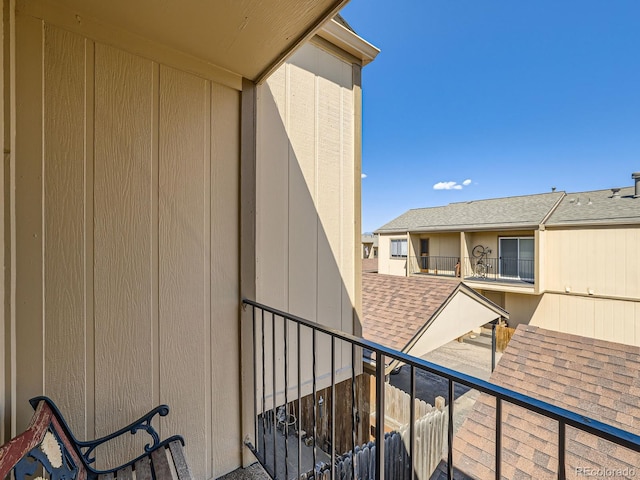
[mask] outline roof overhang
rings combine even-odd
[[[262,80],[278,67],[300,44],[309,39],[346,4],[349,0],[255,0],[233,1],[171,0],[57,0],[53,2],[45,0],[18,0],[17,9],[35,11],[61,7],[69,13],[69,18],[76,23],[88,22],[130,32],[146,40],[203,61],[229,73],[258,82]],[[364,41],[349,40],[348,36],[332,23],[324,35],[332,35],[345,44],[344,48],[360,49],[363,60],[371,56],[371,50]]]
[[[425,320],[424,324],[401,351],[415,357],[420,357],[481,326],[503,319],[509,319],[509,313],[501,307],[480,294],[464,283],[460,283],[456,288],[431,317]],[[387,374],[402,363],[397,360],[393,360],[384,366]],[[365,358],[365,363],[375,364],[375,361]]]
[[[330,21],[326,22],[318,32],[317,35],[324,39],[360,60],[363,67],[373,61],[380,51],[380,50],[332,18]]]
[[[530,224],[494,224],[485,226],[481,225],[471,225],[435,226],[421,227],[409,229],[401,229],[377,230],[373,233],[380,235],[387,235],[429,233],[452,233],[469,232],[492,231],[525,231],[538,230],[541,224],[535,223]]]

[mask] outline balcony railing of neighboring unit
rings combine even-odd
[[[471,258],[467,257],[465,260],[465,267],[464,274],[465,278],[470,279],[491,280],[498,281],[502,280],[509,281],[520,281],[529,283],[533,283],[535,279],[535,264],[534,260],[530,259],[484,257],[480,258]]]
[[[361,414],[356,408],[356,381],[357,363],[362,361],[361,351],[371,352],[375,361],[375,412],[385,412],[385,364],[397,360],[409,366],[410,418],[415,420],[416,372],[426,372],[445,380],[448,385],[447,429],[448,447],[446,467],[448,479],[455,478],[453,457],[455,388],[462,386],[490,395],[495,399],[495,479],[501,479],[502,427],[502,409],[505,402],[558,421],[557,453],[558,465],[557,478],[565,480],[566,426],[571,427],[640,453],[640,436],[483,380],[452,370],[357,337],[245,299],[244,306],[251,309],[253,336],[255,445],[246,439],[246,444],[273,479],[284,480],[312,477],[317,480],[338,480],[345,472],[334,442],[330,442],[326,454],[316,447],[317,431],[320,421],[329,422],[330,439],[336,439],[338,429],[350,429],[350,451],[356,453],[356,429]],[[376,446],[370,450],[373,461],[368,464],[368,478],[379,480],[416,479],[415,463],[420,463],[417,456],[415,421],[408,423],[409,434],[400,457],[403,470],[398,476],[398,466],[391,467],[384,461],[387,441],[379,441],[385,425],[385,415],[377,414],[375,420]],[[310,384],[311,404],[312,471],[302,470],[302,437],[294,434],[303,414],[300,388],[308,380]],[[345,417],[336,418],[336,361],[340,358],[349,362],[351,384],[347,394],[351,407]],[[320,370],[327,372],[330,386],[328,412],[323,412],[324,405],[317,397],[317,385]],[[350,469],[347,478],[359,480],[354,462],[345,462]],[[319,461],[321,452],[326,461],[323,466]],[[311,365],[304,364],[303,355],[311,361]]]
[[[410,257],[410,274],[415,274],[419,273],[446,276],[459,276],[460,271],[459,266],[459,257],[439,256],[419,256],[417,257]]]

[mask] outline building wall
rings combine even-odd
[[[409,255],[416,256],[420,256],[421,239],[429,239],[429,256],[459,257],[460,251],[460,235],[456,233],[446,233],[444,234],[415,234],[411,235],[411,241],[412,251]]]
[[[545,293],[531,318],[530,324],[553,330],[631,345],[640,346],[640,302],[628,300],[619,300],[567,294]]]
[[[545,282],[547,291],[566,293],[567,287],[571,293],[640,300],[640,248],[640,226],[619,227],[570,229],[547,229],[546,233]]]
[[[407,276],[407,258],[391,258],[391,239],[398,239],[407,238],[406,235],[379,235],[378,268],[378,273],[385,274],[403,276]],[[409,243],[408,250],[410,255],[411,246]]]
[[[509,313],[509,318],[508,323],[510,327],[515,328],[520,324],[529,324],[541,301],[543,295],[516,294],[518,293],[504,292],[504,307]]]
[[[15,350],[11,354],[15,372],[14,431],[24,428],[32,413],[27,399],[41,393],[53,397],[80,438],[100,436],[128,423],[159,403],[170,404],[171,414],[159,421],[161,435],[183,434],[187,441],[187,456],[196,478],[214,478],[237,467],[240,463],[238,302],[239,132],[239,92],[149,58],[144,58],[20,13],[16,19],[16,73],[15,228],[15,318]],[[110,453],[101,462],[103,466],[123,460]],[[144,445],[133,437],[123,443]]]
[[[359,333],[360,321],[357,315],[360,293],[359,277],[361,244],[359,200],[360,160],[356,130],[360,108],[358,92],[360,66],[319,44],[311,43],[303,46],[258,89],[257,108],[256,277],[257,301],[307,319],[347,332]],[[283,324],[277,318],[275,326],[269,317],[265,323],[267,349],[271,345],[273,332],[277,340],[276,379],[277,405],[284,403]],[[326,386],[330,380],[330,340],[319,334],[317,346],[317,387]],[[312,365],[311,333],[303,328],[301,365],[304,396],[311,391]],[[351,373],[351,348],[338,344],[335,358],[340,380]],[[288,366],[289,399],[297,394],[297,357],[292,354]],[[288,347],[292,353],[298,348],[294,330],[290,328]],[[264,372],[271,396],[273,367]],[[262,384],[262,372],[258,369],[258,386]]]
[[[555,330],[633,345],[640,345],[640,253],[637,248],[640,243],[640,226],[608,226],[602,227],[562,229],[550,228],[546,230],[544,272],[545,292],[531,319],[532,324]]]

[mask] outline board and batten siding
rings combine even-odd
[[[588,294],[591,289],[594,295],[615,297],[640,300],[640,226],[608,226],[604,228],[546,229],[545,279],[545,287],[547,291],[565,292],[567,286],[572,293]]]
[[[257,96],[256,279],[257,301],[302,317],[350,333],[354,332],[354,314],[360,289],[356,284],[356,262],[360,252],[359,203],[356,173],[360,171],[360,157],[356,151],[355,122],[359,107],[356,94],[359,65],[354,65],[313,43],[305,44],[258,89]],[[330,340],[319,334],[317,348],[319,388],[327,385],[330,369]],[[311,392],[312,362],[310,332],[302,329],[303,354],[301,364],[304,394]],[[351,373],[351,348],[338,343],[335,356],[339,379]],[[293,353],[289,362],[289,387],[297,384],[297,358]],[[276,372],[285,371],[281,346],[277,344]],[[289,328],[290,351],[295,352],[295,328]],[[266,322],[266,344],[271,345],[271,317]],[[277,389],[281,395],[284,388],[284,372],[277,379]],[[282,322],[276,321],[276,339],[283,339]],[[272,372],[268,368],[266,384],[271,386]],[[280,395],[278,404],[285,400]]]
[[[547,329],[640,347],[640,301],[635,301],[570,295],[548,292],[543,294],[541,299],[530,320],[530,324]]]
[[[640,253],[640,227],[636,225],[581,228],[547,228],[546,233],[546,253],[544,262],[545,292],[531,319],[531,324],[554,330],[632,345],[640,346]]]
[[[16,221],[15,385],[16,430],[23,428],[31,416],[30,397],[43,394],[53,397],[79,438],[94,438],[125,425],[160,403],[168,403],[172,412],[158,423],[161,435],[184,434],[188,459],[196,478],[215,478],[239,466],[241,460],[238,303],[239,293],[239,198],[240,92],[185,72],[69,32],[20,13],[16,17],[16,104],[15,199]],[[122,460],[106,452],[102,467]]]

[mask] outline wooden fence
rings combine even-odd
[[[410,449],[411,396],[403,391],[386,383],[385,393],[385,480],[410,480],[410,466],[408,453]],[[444,448],[446,446],[448,411],[442,397],[437,397],[435,406],[416,398],[414,402],[415,408],[415,436],[414,467],[417,478],[428,479],[441,461]],[[356,480],[372,480],[374,473],[374,464],[366,468],[363,462],[368,462],[376,443],[371,442],[356,450]],[[342,460],[342,472],[351,465],[351,456],[347,461]],[[375,424],[375,411],[371,415],[371,425]]]
[[[499,352],[504,352],[508,344],[515,332],[514,328],[507,327],[502,325],[498,325],[495,332],[496,334],[496,350]]]

